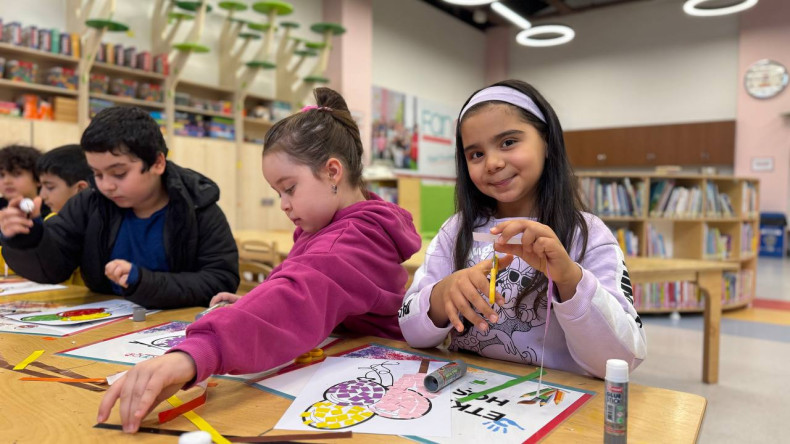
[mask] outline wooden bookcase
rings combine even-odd
[[[723,309],[743,307],[754,298],[759,230],[759,181],[754,178],[692,174],[671,174],[636,172],[576,172],[582,196],[589,210],[600,217],[615,234],[628,256],[660,257],[727,261],[739,264],[739,271],[725,276],[723,280]],[[702,303],[692,287],[682,282],[635,287],[635,304],[640,312],[702,311]]]

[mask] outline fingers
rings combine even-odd
[[[107,263],[105,267],[105,274],[108,279],[125,288],[127,285],[128,276],[131,270],[131,264],[124,260],[117,259]]]
[[[114,405],[118,399],[126,376],[124,375],[109,388],[103,397],[100,403],[97,419],[97,422],[101,423],[105,422],[108,418]]]
[[[32,220],[28,218],[24,212],[18,208],[18,205],[21,200],[20,198],[16,198],[11,201],[16,202],[17,206],[12,206],[10,205],[1,211],[0,212],[0,230],[4,236],[11,237],[20,234],[28,234],[33,226],[34,224]]]
[[[221,292],[214,296],[211,300],[209,306],[213,306],[221,302],[226,302],[232,304],[239,300],[241,296],[231,293],[225,292]]]

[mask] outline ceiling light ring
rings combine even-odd
[[[539,25],[531,28],[520,31],[516,37],[516,42],[524,46],[539,47],[546,47],[560,45],[569,42],[575,37],[575,33],[573,29],[565,25]],[[533,37],[541,34],[560,34],[558,37],[549,39],[534,39]]]
[[[461,6],[480,6],[485,5],[491,3],[496,0],[444,0],[444,2]]]
[[[743,0],[739,3],[733,5],[715,8],[710,8],[702,9],[697,7],[704,3],[712,1],[713,0],[686,0],[683,6],[684,13],[694,16],[707,17],[727,15],[741,12],[754,6],[758,3],[758,0]]]

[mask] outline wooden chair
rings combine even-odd
[[[273,268],[269,265],[254,261],[240,259],[239,266],[240,284],[236,293],[239,294],[245,294],[250,291],[266,279],[271,272]]]
[[[268,242],[260,240],[246,240],[238,243],[240,260],[245,260],[257,262],[275,267],[281,263],[279,252],[277,250],[277,246],[276,242]]]

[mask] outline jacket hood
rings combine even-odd
[[[398,206],[385,201],[371,191],[369,200],[354,204],[337,212],[329,225],[346,220],[355,219],[377,227],[381,236],[387,236],[393,241],[397,248],[402,262],[408,259],[420,248],[421,240],[414,227],[412,216],[409,212]]]
[[[163,179],[168,190],[178,190],[186,198],[191,201],[195,208],[204,208],[218,201],[220,194],[220,190],[217,184],[205,176],[193,170],[181,167],[168,160]]]

